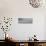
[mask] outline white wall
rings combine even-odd
[[[16,38],[20,40],[22,40],[26,39],[26,40],[30,37],[31,37],[35,34],[36,34],[38,39],[40,40],[44,39],[44,16],[23,16],[25,18],[29,17],[27,18],[33,18],[33,23],[31,24],[20,24],[18,23],[18,19],[16,18],[22,17],[20,16],[18,17],[18,16],[14,18],[12,28],[12,30],[11,28],[12,32],[10,31],[13,36],[15,35]],[[13,33],[13,31],[14,31],[14,32]]]
[[[12,28],[9,32],[14,36],[12,37],[16,36],[15,37],[20,40],[21,38],[21,40],[28,39],[29,35],[30,37],[33,36],[35,34],[36,34],[38,39],[42,40],[46,38],[44,37],[45,35],[44,36],[45,30],[44,26],[45,28],[45,23],[44,19],[45,21],[46,9],[44,8],[33,8],[29,5],[29,1],[27,0],[0,0],[0,5],[1,3],[0,8],[0,16],[4,16],[8,17],[6,16],[13,17],[13,21],[12,25],[11,29]],[[20,17],[24,18],[22,17],[27,18],[28,17],[29,18],[33,18],[33,24],[19,24],[17,18],[18,18]]]

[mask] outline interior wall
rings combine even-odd
[[[25,40],[23,39],[27,40],[30,36],[31,37],[35,34],[36,34],[38,39],[41,40],[45,39],[44,35],[45,37],[44,33],[45,29],[44,26],[45,28],[45,23],[44,19],[45,21],[46,9],[44,8],[35,8],[31,7],[28,0],[0,0],[0,16],[3,16],[1,17],[5,16],[8,17],[6,16],[11,17],[13,17],[12,27],[11,28],[9,32],[9,33],[13,35],[14,38],[15,36],[17,40]],[[26,18],[32,18],[33,19],[33,23],[31,24],[20,24],[18,23],[18,19],[19,17]],[[2,39],[2,35],[0,38],[1,39]]]

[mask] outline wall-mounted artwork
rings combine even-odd
[[[4,32],[5,36],[6,39],[7,31],[10,31],[10,28],[12,24],[12,18],[10,17],[1,17],[4,19],[0,20],[1,21],[0,24],[1,28],[0,26],[0,29]]]
[[[12,21],[12,18],[7,17],[3,17],[3,21],[2,26],[1,28],[4,32],[9,31]]]
[[[45,0],[29,0],[29,4],[34,8],[45,7]]]
[[[18,18],[18,23],[25,24],[32,24],[33,23],[33,19],[31,18]]]

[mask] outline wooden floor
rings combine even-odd
[[[7,43],[5,40],[0,40],[0,46],[15,46],[17,45]]]
[[[18,41],[14,42],[2,40],[0,40],[0,46],[17,46],[21,46],[23,43],[23,46],[46,46],[46,40],[42,41]],[[20,45],[20,44],[21,44],[21,45]]]

